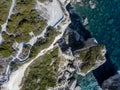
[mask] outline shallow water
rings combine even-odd
[[[85,76],[83,77],[76,74],[75,75],[74,77],[77,79],[79,86],[80,84],[81,90],[102,90],[96,81],[96,80],[92,72],[89,73]]]
[[[87,2],[86,3],[83,7],[82,5],[82,7],[77,4],[73,6],[75,6],[75,9],[78,15],[82,17],[87,17],[88,19],[89,24],[86,26],[86,30],[87,29],[91,32],[92,36],[96,38],[99,43],[99,44],[103,44],[105,45],[110,56],[110,58],[112,62],[117,69],[120,69],[120,0],[94,0],[96,4],[96,8],[95,9],[91,9],[88,4],[88,1],[90,0],[82,0]]]

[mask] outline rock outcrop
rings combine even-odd
[[[102,87],[103,90],[120,90],[120,74],[117,74],[113,76],[103,82]]]

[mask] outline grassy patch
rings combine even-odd
[[[8,36],[6,33],[2,33],[2,37],[3,37],[5,41],[4,42],[1,46],[0,44],[0,56],[6,57],[5,58],[10,56],[14,51],[12,47],[12,46],[14,42],[14,38],[12,36]]]
[[[104,58],[101,54],[101,50],[105,48],[104,47],[103,45],[98,45],[100,46],[95,46],[90,48],[86,50],[81,51],[80,54],[81,58],[83,62],[83,64],[82,69],[81,67],[82,72],[86,73],[89,69],[90,71],[90,67],[91,69],[95,64],[96,60],[104,60]]]
[[[48,30],[47,33],[46,37],[44,38],[39,38],[38,40],[32,49],[30,56],[30,57],[34,57],[39,53],[37,52],[41,52],[39,51],[46,48],[51,44],[52,44],[53,40],[54,41],[56,35],[57,37],[58,32],[54,29],[50,29],[52,30]]]
[[[44,3],[46,1],[52,2],[54,0],[38,0],[42,3]]]
[[[13,61],[12,63],[11,61],[10,67],[11,71],[13,71],[17,69],[18,69],[18,64],[17,63]]]
[[[38,0],[43,3],[47,0]]]
[[[46,22],[40,19],[38,13],[33,8],[35,4],[35,1],[37,0],[16,0],[16,7],[15,14],[12,15],[10,20],[9,20],[7,28],[7,32],[12,33],[12,35],[8,35],[4,33],[2,35],[5,41],[4,42],[0,47],[0,55],[4,57],[9,57],[12,53],[13,51],[12,46],[15,40],[20,43],[21,42],[25,42],[25,43],[29,41],[31,39],[30,32],[32,32],[35,34],[33,35],[38,35],[43,31],[47,24],[46,23]],[[5,10],[4,9],[8,9],[7,8],[8,7],[7,6],[3,4],[6,3],[8,5],[8,1],[10,6],[10,0],[1,0],[0,3],[1,6],[0,10],[2,9],[2,11],[1,11],[0,15],[3,16],[2,19],[4,19],[5,14],[2,14],[2,12],[9,12]],[[6,8],[3,9],[2,8],[3,8],[2,6],[6,7]],[[3,5],[1,5],[2,3]],[[0,20],[1,21],[1,17]]]
[[[12,15],[11,19],[10,19],[8,24],[7,31],[10,33],[12,33],[16,35],[16,41],[19,42],[28,42],[30,40],[31,36],[30,37],[29,33],[32,32],[36,35],[40,34],[44,29],[46,25],[46,22],[40,19],[39,16],[39,15],[36,10],[33,9],[33,8],[35,5],[35,0],[30,0],[32,1],[26,0],[17,0],[16,3],[16,13]]]
[[[22,52],[19,57],[22,59],[23,59],[28,56],[29,50],[32,48],[30,47],[32,46],[28,45],[25,44],[23,48]]]
[[[1,25],[4,24],[7,18],[9,13],[9,8],[10,10],[12,0],[0,0],[0,23]],[[0,28],[1,30],[1,26]]]
[[[55,50],[51,52],[44,55],[45,56],[40,57],[32,64],[31,65],[29,68],[29,72],[27,76],[25,78],[22,89],[20,90],[46,90],[46,87],[54,87],[56,82],[55,75],[56,75],[59,63],[58,53],[58,49],[55,49]],[[54,60],[54,63],[51,65],[50,65],[53,60]]]

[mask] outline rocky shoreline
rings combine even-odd
[[[90,34],[82,27],[80,17],[79,17],[75,14],[73,9],[69,3],[67,6],[67,9],[70,15],[71,21],[71,22],[66,29],[65,33],[64,33],[62,38],[57,42],[59,46],[59,53],[60,51],[59,57],[61,57],[60,59],[59,72],[58,70],[59,74],[57,80],[57,86],[49,90],[69,89],[72,90],[80,90],[81,87],[78,85],[77,81],[78,80],[74,78],[74,74],[80,75],[84,76],[93,70],[97,68],[103,64],[106,60],[105,56],[106,52],[105,46],[102,46],[98,45],[98,44],[94,38],[88,37],[90,36],[85,33]],[[89,62],[88,64],[89,61],[85,62],[84,61],[83,59],[90,56],[87,53],[84,58],[81,58],[84,56],[81,56],[83,51],[85,55],[86,52],[91,53],[90,57],[93,57],[90,59],[90,64]],[[87,62],[87,65],[90,65],[91,62],[92,64],[93,62],[92,66],[86,66],[85,65]],[[96,49],[95,54],[94,51],[95,49],[93,48],[97,48]],[[100,52],[98,55],[96,52]],[[92,61],[92,59],[96,59],[94,60],[96,61]],[[92,56],[96,54],[95,58],[94,57],[95,56]],[[91,50],[91,52],[88,51]],[[89,60],[89,58],[86,59]],[[99,56],[100,54],[100,58]],[[96,57],[97,55],[97,59]],[[84,70],[83,68],[84,66]],[[88,69],[86,68],[88,67]],[[76,45],[78,46],[75,46]]]
[[[60,1],[54,0],[53,3],[45,2],[46,3],[41,3],[37,0],[36,7],[35,7],[38,12],[41,12],[40,6],[41,7],[46,10],[42,15],[44,15],[40,17],[46,21],[48,20],[48,24],[40,35],[36,36],[31,32],[30,35],[33,36],[27,43],[14,43],[13,47],[16,48],[17,52],[11,57],[6,60],[7,63],[4,63],[5,67],[3,71],[5,71],[5,75],[4,72],[1,72],[0,83],[3,84],[2,89],[2,90],[6,89],[13,90],[20,90],[24,83],[24,80],[22,83],[22,79],[24,76],[26,69],[29,69],[29,65],[38,58],[41,57],[50,51],[54,50],[54,48],[58,48],[59,50],[58,56],[60,59],[58,71],[56,81],[56,85],[53,87],[48,87],[47,90],[62,90],[66,89],[71,90],[82,90],[80,85],[79,85],[78,81],[75,77],[75,75],[79,75],[83,77],[87,75],[92,72],[95,76],[95,80],[98,80],[101,78],[96,78],[100,76],[98,75],[97,77],[97,69],[101,68],[106,62],[106,49],[104,45],[99,45],[96,39],[92,37],[89,31],[84,28],[84,26],[88,24],[88,22],[87,18],[82,18],[78,16],[75,12],[74,8],[72,7],[71,3],[80,3],[80,6],[82,2],[78,1],[76,2],[73,0],[64,1]],[[32,51],[32,46],[33,48],[37,41],[38,43],[36,44],[42,44],[47,42],[46,37],[47,39],[47,34],[49,37],[49,33],[46,32],[49,31],[47,32],[53,31],[53,27],[58,29],[57,30],[61,33],[52,38],[55,40],[46,48],[41,49],[36,57],[30,61],[21,66],[15,71],[11,73],[11,63],[16,62],[21,63],[25,62],[29,60],[30,54]],[[53,16],[50,16],[51,12],[50,11],[54,8],[54,4],[55,5],[57,5],[60,11],[59,14],[60,15],[56,14],[56,9],[53,10],[54,14]],[[90,6],[92,9],[95,8],[95,4],[92,2],[90,2]],[[54,62],[54,60],[53,59],[50,65],[51,67]],[[56,20],[52,18],[55,18],[55,15],[59,15],[58,16]],[[100,84],[104,81],[99,82],[99,80],[98,83]],[[104,80],[108,78],[107,77],[102,79]],[[14,4],[10,7],[13,8]],[[19,72],[21,72],[21,75],[19,75]],[[18,86],[20,85],[20,82],[22,86]],[[25,48],[23,47],[27,47],[27,49]],[[43,16],[46,15],[46,17]],[[16,84],[15,85],[15,86],[12,85]],[[49,8],[52,7],[53,7],[53,8]],[[6,30],[1,30],[4,31]],[[14,78],[15,75],[15,80]],[[52,26],[52,30],[51,29]]]
[[[56,81],[56,85],[54,87],[50,87],[46,86],[47,88],[45,89],[50,90],[57,90],[62,89],[62,90],[66,89],[75,90],[80,90],[81,88],[81,87],[78,82],[78,81],[74,76],[75,74],[85,76],[93,70],[97,68],[103,64],[106,60],[105,56],[106,52],[105,46],[101,45],[98,45],[98,44],[95,39],[91,37],[87,30],[85,30],[81,23],[80,17],[79,17],[74,13],[73,8],[69,5],[71,4],[67,4],[67,6],[66,6],[69,13],[67,16],[67,19],[70,14],[70,18],[67,20],[71,19],[71,23],[69,24],[67,23],[66,27],[65,27],[63,32],[59,38],[55,43],[56,44],[58,44],[59,52],[58,54],[59,62],[58,66],[59,65],[58,69],[57,74],[58,75],[54,76]],[[27,79],[28,81],[28,78],[30,74],[28,74],[24,82],[22,83],[24,88],[28,88],[29,84],[28,82],[25,86],[24,84]],[[53,58],[51,58],[52,60],[50,66],[54,64],[54,62],[55,62]],[[27,69],[31,70],[28,72],[32,74],[32,69],[30,67]],[[84,53],[83,56],[82,55],[81,57],[82,53]],[[84,61],[85,57],[87,57],[86,60],[85,59]],[[36,81],[39,82],[39,79]],[[36,88],[40,88],[39,86]],[[65,22],[61,23],[64,24]],[[49,66],[49,65],[47,66],[48,68]],[[93,58],[93,62],[92,60]],[[33,83],[32,81],[31,83]],[[76,45],[78,46],[75,46]],[[96,53],[97,52],[99,53]],[[53,56],[54,58],[54,55]],[[89,65],[86,65],[87,64]]]

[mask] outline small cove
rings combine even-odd
[[[87,26],[84,27],[91,33],[92,37],[95,37],[99,44],[102,44],[106,46],[107,52],[106,58],[107,58],[109,62],[107,62],[99,68],[97,70],[93,71],[94,75],[91,73],[87,74],[84,78],[80,79],[81,76],[78,76],[77,78],[78,82],[81,87],[81,90],[93,90],[93,88],[95,88],[94,90],[101,90],[98,85],[95,79],[96,79],[95,77],[99,77],[97,78],[99,85],[101,85],[103,81],[116,73],[116,71],[117,70],[120,70],[120,44],[119,46],[120,40],[120,16],[119,18],[120,12],[120,1],[118,0],[105,0],[107,1],[101,0],[94,0],[95,4],[96,4],[96,8],[95,9],[91,9],[89,5],[89,0],[83,0],[84,4],[84,6],[80,6],[79,4],[74,4],[73,6],[77,15],[78,15],[83,18],[83,17],[87,17],[89,22]],[[91,77],[91,80],[89,80],[89,77]],[[105,75],[106,77],[103,76]],[[117,69],[115,70],[113,69]]]
[[[86,27],[87,31],[88,29],[92,35],[93,38],[94,36],[97,40],[99,44],[103,44],[105,45],[107,49],[107,53],[108,53],[110,58],[112,62],[118,71],[120,68],[120,16],[119,18],[120,12],[120,1],[118,0],[94,0],[96,4],[96,8],[95,9],[91,9],[88,5],[88,4],[84,4],[86,5],[81,7],[80,5],[76,4],[74,6],[75,9],[77,14],[81,17],[87,17],[88,19],[89,24]],[[88,0],[86,0],[86,3],[87,3]]]

